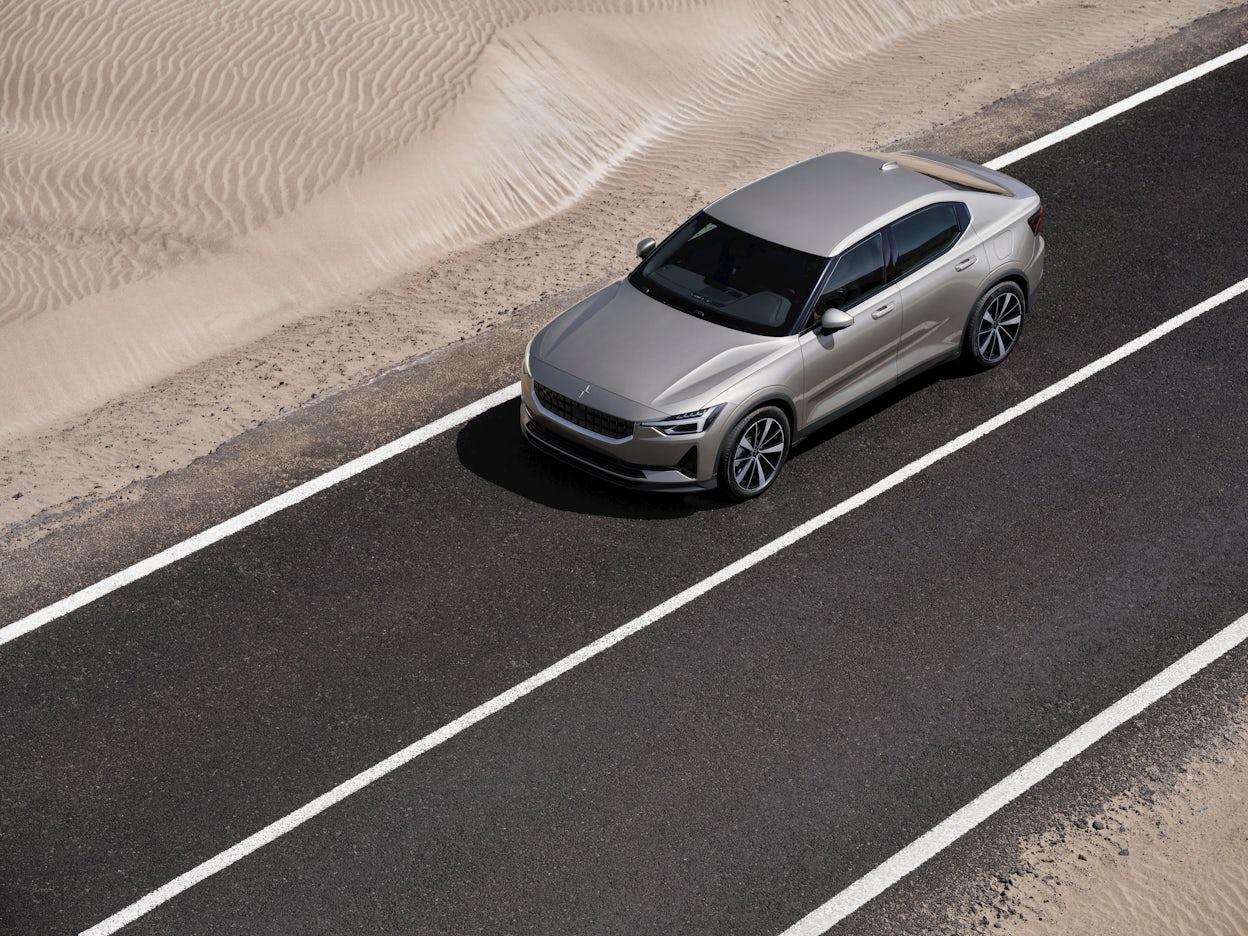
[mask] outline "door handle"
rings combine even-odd
[[[871,315],[873,319],[880,319],[892,311],[895,307],[895,302],[890,302],[879,307],[872,311]]]
[[[955,265],[955,270],[960,272],[970,267],[976,262],[977,257],[973,255],[962,260]]]

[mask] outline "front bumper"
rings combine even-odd
[[[636,434],[621,440],[607,439],[573,424],[545,408],[533,393],[532,380],[526,375],[522,381],[520,414],[522,432],[534,448],[598,477],[626,487],[682,493],[710,490],[716,486],[715,467],[721,437],[715,430],[724,417],[710,431],[685,437],[666,437],[655,431],[636,426]]]

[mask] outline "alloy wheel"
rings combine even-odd
[[[980,356],[989,365],[999,363],[1009,354],[1018,338],[1023,318],[1023,308],[1021,300],[1013,290],[1006,290],[991,298],[983,313],[976,340]]]
[[[742,491],[748,494],[760,492],[772,483],[778,473],[783,461],[786,447],[785,430],[775,418],[765,416],[750,423],[741,435],[733,454],[732,463],[733,478]]]

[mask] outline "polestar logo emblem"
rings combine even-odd
[[[578,399],[582,398],[591,391],[591,385],[587,384],[585,388],[578,394]]]

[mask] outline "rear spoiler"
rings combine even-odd
[[[1010,177],[972,162],[928,151],[902,151],[882,153],[862,153],[862,155],[899,166],[947,183],[977,191],[1013,197],[1028,195],[1031,191]]]

